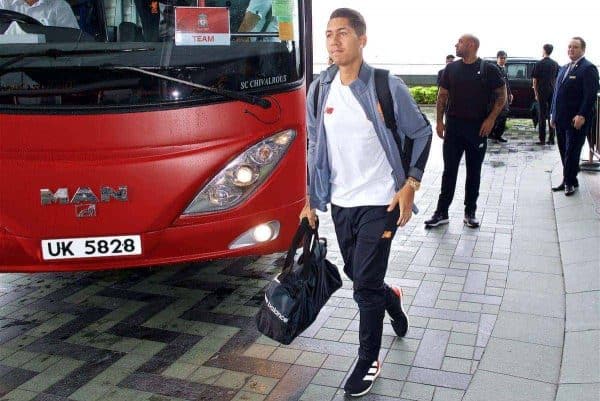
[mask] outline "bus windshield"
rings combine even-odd
[[[22,0],[0,0],[0,110],[29,110],[57,112],[76,109],[135,109],[170,106],[175,107],[231,100],[222,91],[202,89],[206,87],[259,96],[281,90],[299,83],[304,73],[302,59],[301,5],[298,0],[243,0],[237,1],[205,0],[41,0],[26,2]],[[186,81],[197,85],[185,85],[179,81]],[[144,70],[155,74],[143,74]]]

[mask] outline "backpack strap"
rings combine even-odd
[[[410,167],[410,159],[412,152],[413,140],[408,137],[404,138],[404,144],[399,134],[395,118],[393,100],[389,84],[389,71],[384,69],[375,69],[375,88],[379,104],[381,108],[386,126],[392,133],[395,142],[399,150],[405,175],[406,173],[407,175]]]
[[[485,86],[487,85],[487,73],[486,62],[482,57],[480,60],[480,73],[482,85]]]
[[[318,111],[318,105],[320,88],[321,84],[320,82],[320,78],[319,77],[319,81],[315,88],[313,99],[313,114],[316,120],[317,117]]]

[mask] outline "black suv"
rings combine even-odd
[[[516,118],[530,118],[532,115],[532,109],[535,98],[532,86],[532,74],[535,63],[540,59],[528,58],[524,58],[508,57],[505,66],[511,91],[513,95],[513,101],[510,107],[509,117]],[[496,62],[496,58],[485,58],[490,62]]]
[[[534,92],[532,86],[532,74],[535,63],[540,59],[528,58],[522,58],[508,57],[506,63],[506,69],[511,91],[513,95],[513,101],[510,107],[509,117],[518,118],[529,118],[532,114],[532,107],[535,100]]]

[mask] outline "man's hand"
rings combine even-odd
[[[310,208],[310,204],[308,200],[307,201],[299,216],[300,220],[301,220],[306,217],[308,220],[309,224],[312,229],[316,229],[316,222],[317,220],[316,209],[312,208]]]
[[[436,125],[436,132],[439,138],[444,139],[445,137],[445,132],[446,128],[444,123],[438,121]]]
[[[402,227],[409,221],[412,216],[412,209],[414,201],[414,190],[412,186],[408,185],[404,185],[393,197],[387,210],[388,212],[392,212],[399,205],[400,213],[397,223],[398,226]]]
[[[481,126],[480,131],[480,136],[483,137],[487,137],[491,132],[493,128],[496,120],[489,117],[484,120],[484,121]]]
[[[580,115],[576,115],[573,119],[572,122],[573,126],[576,130],[580,130],[583,126],[585,123],[585,117],[584,117]]]

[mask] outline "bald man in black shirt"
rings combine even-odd
[[[432,218],[424,222],[427,228],[449,223],[448,210],[453,199],[460,161],[464,152],[466,163],[465,207],[464,222],[468,227],[479,227],[479,222],[475,216],[479,192],[481,168],[487,147],[487,137],[492,132],[496,119],[504,108],[507,98],[506,87],[500,71],[495,64],[483,62],[477,55],[479,41],[474,35],[462,35],[456,46],[456,55],[463,58],[448,65],[442,75],[437,101],[437,135],[444,140],[443,150],[444,166],[441,191],[436,210]],[[495,99],[490,111],[490,99]]]

